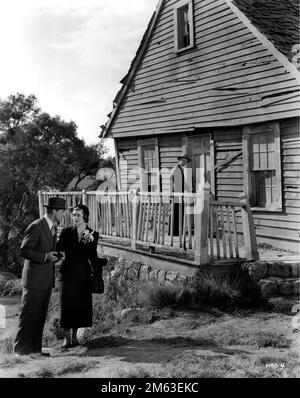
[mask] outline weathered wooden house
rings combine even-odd
[[[177,157],[183,151],[187,151],[191,159],[191,192],[196,192],[199,179],[205,177],[216,200],[231,205],[244,192],[249,198],[258,241],[293,250],[299,250],[300,216],[300,199],[299,70],[299,8],[297,0],[160,0],[127,75],[121,82],[122,87],[114,101],[114,108],[102,130],[101,137],[113,137],[116,149],[118,190],[123,191],[139,187],[141,191],[157,194],[170,191],[170,170],[177,164]],[[239,215],[236,224],[242,223]]]

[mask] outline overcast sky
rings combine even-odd
[[[65,121],[74,120],[78,127],[78,135],[89,144],[99,142],[100,125],[106,122],[108,113],[112,110],[112,102],[121,86],[119,81],[126,75],[152,14],[155,10],[158,0],[0,0],[0,98],[5,99],[9,95],[19,92],[37,95],[39,107],[53,116],[60,115]]]

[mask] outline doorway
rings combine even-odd
[[[208,182],[211,186],[211,165],[210,142],[210,137],[209,133],[204,135],[195,136],[190,138],[190,145],[192,157],[192,191],[196,193],[199,183]]]

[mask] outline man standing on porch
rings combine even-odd
[[[190,192],[190,187],[187,180],[187,173],[188,167],[187,167],[191,160],[187,153],[183,152],[177,159],[178,161],[177,165],[171,170],[171,192],[178,193]],[[183,224],[183,200],[181,200],[177,197],[174,198],[173,232],[173,236],[178,236],[181,228],[182,232]],[[168,230],[171,231],[171,224]]]

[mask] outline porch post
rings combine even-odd
[[[86,190],[82,190],[82,204],[87,206],[87,197]]]
[[[140,200],[138,189],[136,189],[132,191],[133,196],[132,199],[132,239],[131,246],[133,250],[139,249],[138,248],[138,246],[136,242],[138,238],[137,234],[138,232],[139,212]]]
[[[195,261],[197,265],[203,265],[209,263],[208,248],[208,243],[209,233],[208,235],[209,227],[209,209],[210,189],[210,185],[207,181],[203,184],[200,183],[198,187],[196,196],[195,217],[195,238],[196,242]]]
[[[43,195],[41,191],[38,191],[38,195],[39,209],[39,217],[41,218],[44,214],[43,199]]]
[[[245,256],[247,260],[258,260],[259,256],[257,248],[257,243],[254,222],[250,206],[248,196],[244,193],[239,196],[240,201],[245,205],[241,209],[243,228],[244,244],[245,250]]]

